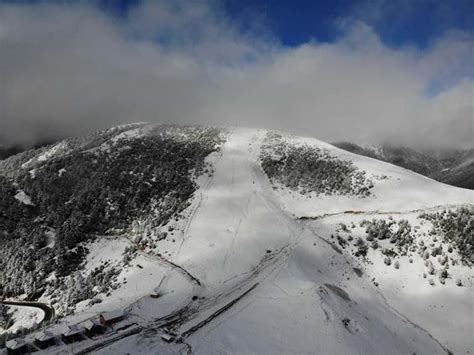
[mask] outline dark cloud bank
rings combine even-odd
[[[382,43],[370,26],[360,21],[344,21],[344,34],[337,42],[329,44],[315,41],[293,48],[284,47],[260,26],[244,32],[213,2],[190,2],[184,1],[145,1],[120,19],[108,15],[87,4],[71,5],[44,3],[33,5],[0,5],[0,143],[29,142],[51,136],[79,135],[93,130],[136,121],[146,121],[166,123],[263,127],[314,136],[324,140],[354,140],[360,142],[390,141],[404,144],[467,147],[473,146],[474,126],[473,35],[461,32],[449,32],[422,50],[413,47],[389,48]]]

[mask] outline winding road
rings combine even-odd
[[[38,308],[44,312],[44,317],[41,322],[46,322],[50,320],[55,316],[55,312],[54,308],[47,304],[38,302],[30,301],[10,301],[0,300],[0,304],[6,305],[8,306],[29,307]]]

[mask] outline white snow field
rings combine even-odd
[[[8,327],[8,332],[15,332],[22,328],[27,329],[34,326],[38,324],[43,320],[44,316],[44,312],[38,308],[26,307],[12,306],[8,306],[9,311],[13,314],[12,321],[13,319],[13,324],[9,329]],[[6,332],[6,330],[0,327],[0,335]]]
[[[67,321],[82,320],[105,309],[127,307],[129,323],[135,323],[142,327],[141,331],[89,349],[99,354],[173,354],[177,353],[210,354],[395,354],[465,354],[474,351],[472,336],[474,329],[474,297],[471,268],[464,266],[452,267],[453,273],[463,278],[464,286],[458,288],[450,278],[445,285],[430,286],[424,278],[422,261],[401,265],[400,269],[386,266],[374,255],[371,263],[361,265],[349,252],[338,250],[328,239],[340,222],[350,223],[373,218],[377,212],[381,218],[402,212],[415,221],[416,210],[474,204],[474,192],[445,185],[396,166],[346,152],[314,139],[284,136],[292,143],[317,146],[344,160],[350,160],[360,169],[375,177],[373,195],[365,198],[350,196],[304,196],[284,188],[273,188],[260,166],[259,152],[267,131],[248,129],[231,129],[221,152],[211,156],[215,171],[212,177],[201,178],[191,205],[186,211],[187,218],[179,227],[175,242],[160,241],[157,248],[167,251],[167,261],[143,251],[131,264],[142,266],[125,271],[120,277],[129,281],[93,308],[81,303],[80,312]],[[164,327],[173,328],[181,342],[166,343],[160,337]],[[90,341],[58,348],[57,352],[78,351],[92,345]],[[90,255],[88,261],[91,265],[98,262],[96,254],[111,255],[124,246],[117,249]],[[315,220],[302,220],[298,217],[314,217],[335,214]],[[354,266],[363,270],[362,276],[355,273]],[[97,245],[97,250],[108,250],[106,245]],[[380,284],[377,288],[371,280],[374,276]],[[161,294],[160,298],[150,298],[151,293]],[[350,210],[360,213],[356,215],[342,213]],[[353,233],[362,233],[362,229],[356,228]]]

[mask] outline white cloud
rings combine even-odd
[[[5,141],[30,140],[37,137],[62,134],[79,134],[95,129],[132,121],[151,121],[173,123],[259,126],[290,131],[330,140],[369,140],[392,139],[399,142],[472,146],[473,114],[473,83],[469,65],[472,61],[473,38],[463,33],[449,33],[424,51],[412,48],[391,49],[385,46],[370,27],[362,23],[353,24],[341,39],[331,45],[311,42],[296,48],[285,48],[267,34],[243,33],[214,2],[147,1],[122,20],[116,20],[87,5],[0,5],[0,64],[4,79],[3,94],[0,98],[6,105],[6,119],[1,123]],[[432,97],[425,95],[431,84],[443,88],[442,92]]]

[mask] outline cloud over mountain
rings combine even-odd
[[[125,13],[123,17],[112,16],[91,4],[60,4],[48,2],[26,5],[0,4],[0,71],[2,76],[0,94],[1,113],[0,142],[30,141],[49,136],[76,135],[92,130],[135,121],[147,121],[168,123],[252,126],[286,130],[330,140],[394,141],[399,143],[471,147],[474,134],[474,77],[471,66],[474,41],[472,34],[458,31],[447,32],[426,48],[404,47],[393,48],[384,44],[372,27],[361,21],[344,21],[343,35],[333,43],[310,42],[296,47],[283,46],[260,22],[249,28],[228,17],[220,3],[204,1],[193,2],[160,0],[143,2]]]

